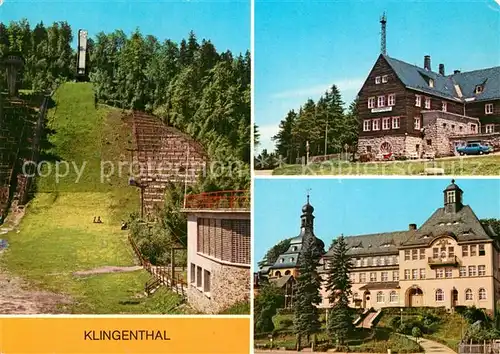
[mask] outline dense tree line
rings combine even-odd
[[[75,73],[76,63],[76,55],[71,46],[73,38],[72,30],[70,26],[67,22],[55,22],[50,26],[46,27],[42,21],[32,28],[26,19],[16,22],[11,22],[7,25],[0,22],[0,56],[2,57],[10,53],[18,53],[23,56],[25,63],[22,73],[21,84],[21,88],[42,91],[53,88],[56,83],[62,80],[72,79]],[[5,80],[5,71],[0,71],[1,79]]]
[[[276,153],[282,156],[287,163],[295,163],[296,158],[306,155],[306,144],[309,143],[309,150],[310,156],[337,153],[343,150],[346,144],[351,147],[356,144],[358,134],[357,101],[352,102],[349,109],[345,111],[341,95],[336,86],[332,86],[316,103],[311,98],[297,111],[293,110],[289,111],[285,118],[280,122],[279,131],[272,139],[276,144]]]

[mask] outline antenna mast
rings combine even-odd
[[[386,13],[384,12],[380,19],[381,27],[381,53],[384,55],[386,55],[386,28],[387,20]]]

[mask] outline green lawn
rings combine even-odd
[[[92,86],[87,83],[66,83],[58,89],[54,98],[57,104],[49,112],[47,125],[56,132],[49,139],[53,146],[50,153],[68,162],[70,166],[85,166],[79,180],[74,168],[64,177],[56,178],[54,172],[57,166],[55,162],[44,165],[42,171],[50,176],[37,178],[37,192],[28,207],[19,227],[19,233],[11,232],[3,236],[9,243],[9,249],[0,256],[0,265],[8,271],[28,281],[33,287],[69,295],[72,301],[72,306],[60,310],[72,313],[157,313],[172,312],[181,299],[166,290],[159,291],[149,298],[143,298],[144,284],[149,278],[148,273],[142,270],[126,273],[101,274],[84,277],[75,277],[72,272],[107,266],[131,266],[137,263],[127,239],[127,233],[120,230],[120,222],[132,212],[139,209],[139,191],[127,185],[128,174],[125,170],[120,177],[117,171],[119,161],[128,161],[130,157],[126,149],[131,141],[130,129],[121,119],[121,111],[101,105],[98,110],[94,109]],[[116,173],[108,180],[101,181],[101,161],[112,160]],[[93,224],[93,216],[100,216],[104,224]],[[60,165],[60,175],[65,175],[66,165]]]
[[[377,328],[374,330],[356,328],[354,332],[350,334],[347,344],[350,352],[358,352],[385,353],[389,348],[394,353],[415,353],[422,352],[421,347],[413,341],[405,337],[395,334],[391,331],[384,328]],[[289,350],[295,350],[296,338],[293,332],[293,315],[289,314],[279,314],[273,317],[273,322],[275,325],[275,332],[273,335],[273,348],[285,348]],[[324,316],[321,316],[322,330],[317,336],[317,351],[324,351],[335,346],[330,339],[325,327]],[[262,335],[256,334],[254,342],[255,346],[261,348],[269,348],[270,344],[270,340],[267,334]],[[302,344],[305,345],[305,339]]]
[[[307,166],[295,165],[286,165],[278,168],[273,171],[273,175],[419,175],[424,174],[425,168],[443,168],[446,175],[454,176],[469,175],[467,176],[490,175],[500,175],[500,155],[489,155],[491,156],[477,157],[454,158],[431,161],[399,161],[371,163],[353,163],[344,161],[336,160],[327,161],[323,163],[314,163]]]

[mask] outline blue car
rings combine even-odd
[[[469,143],[465,146],[459,147],[457,148],[457,152],[461,155],[478,155],[487,154],[491,152],[491,148],[490,146],[482,145],[482,144],[478,142],[473,142],[475,143]]]

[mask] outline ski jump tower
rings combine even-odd
[[[87,67],[87,45],[88,31],[80,29],[78,32],[78,42],[77,65],[77,69],[76,76],[79,81],[87,81],[88,76]]]

